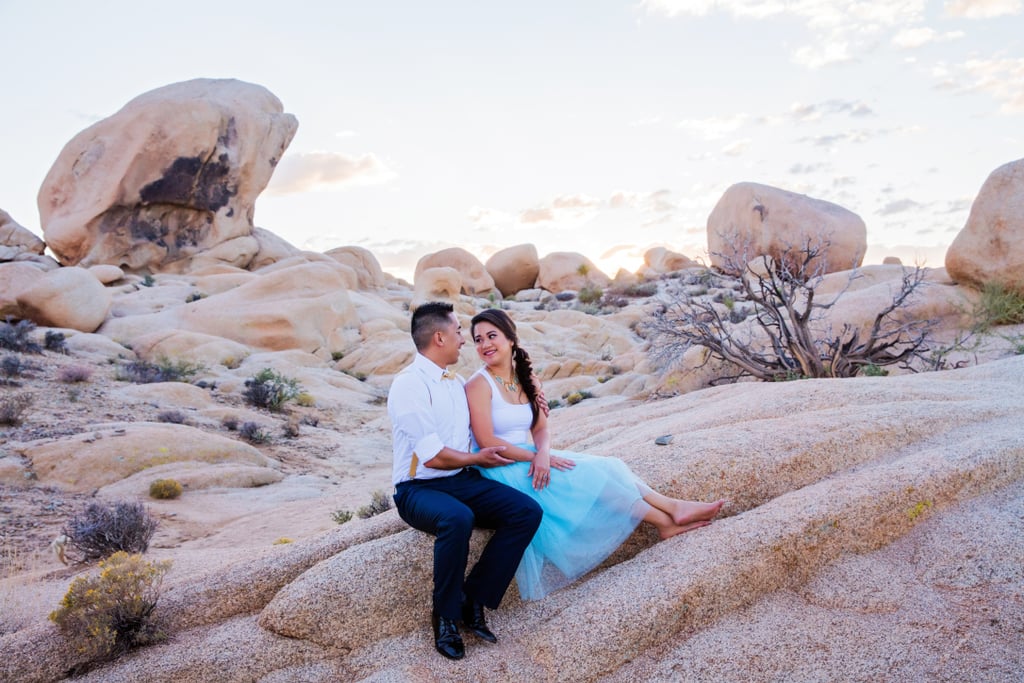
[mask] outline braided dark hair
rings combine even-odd
[[[485,322],[492,324],[507,337],[512,346],[513,371],[519,384],[523,389],[528,399],[533,416],[531,427],[535,426],[539,416],[539,410],[537,404],[538,389],[534,383],[532,363],[528,354],[519,344],[516,328],[514,323],[505,311],[493,308],[482,311],[473,317],[471,323],[471,337],[475,338],[475,328],[478,323]]]

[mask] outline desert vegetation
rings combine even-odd
[[[81,663],[74,667],[73,673],[81,673],[98,664],[116,657],[136,647],[157,642],[163,638],[153,615],[159,597],[162,578],[170,566],[170,562],[148,562],[140,555],[119,551],[99,562],[98,573],[76,577],[71,584],[58,609],[50,613],[50,618],[59,628],[80,656]]]
[[[714,381],[730,381],[745,377],[773,381],[807,378],[852,377],[890,365],[908,365],[929,350],[930,334],[936,323],[903,314],[924,281],[923,268],[906,269],[889,303],[877,312],[866,331],[845,322],[837,332],[826,321],[826,313],[835,306],[847,289],[823,298],[816,291],[826,274],[824,254],[828,246],[807,240],[799,247],[788,248],[775,259],[764,255],[748,261],[743,254],[726,257],[732,269],[744,274],[735,281],[738,296],[726,292],[707,298],[702,285],[693,295],[678,291],[656,311],[643,327],[650,341],[652,357],[663,369],[679,362],[685,353],[696,346],[704,350],[704,363],[716,358],[734,371]],[[859,275],[856,268],[850,271],[848,284]]]

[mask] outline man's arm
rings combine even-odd
[[[475,453],[464,452],[445,445],[439,435],[433,411],[428,386],[411,374],[399,374],[393,383],[389,393],[389,416],[393,423],[395,438],[404,440],[407,451],[414,453],[424,467],[445,470],[459,469],[471,465],[491,467],[509,464],[513,461],[499,455],[502,448],[487,448]]]

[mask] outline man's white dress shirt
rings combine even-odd
[[[457,474],[461,469],[445,470],[426,467],[422,464],[430,460],[446,446],[461,451],[470,451],[470,427],[469,410],[462,378],[441,368],[418,352],[412,362],[396,376],[390,388],[387,404],[393,437],[393,485],[412,479],[438,478]]]

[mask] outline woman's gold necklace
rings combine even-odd
[[[501,386],[505,391],[512,393],[518,393],[519,389],[518,384],[512,380],[507,381],[503,378],[497,375],[488,368],[489,373]]]

